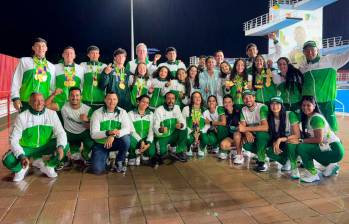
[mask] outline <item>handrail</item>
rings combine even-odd
[[[243,30],[245,31],[250,30],[257,27],[264,25],[270,22],[272,19],[269,13],[267,13],[260,16],[250,20],[244,23]]]
[[[336,37],[332,37],[323,39],[322,42],[323,48],[328,48],[333,47],[340,46],[342,42],[341,39],[342,41],[342,36],[338,36]]]

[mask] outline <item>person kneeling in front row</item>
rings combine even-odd
[[[110,151],[118,151],[116,162],[116,172],[125,172],[126,170],[125,159],[126,153],[129,149],[130,145],[130,133],[131,125],[126,111],[123,109],[117,106],[118,102],[118,97],[115,92],[108,92],[105,97],[105,105],[94,112],[91,118],[91,136],[96,142],[96,143],[92,150],[91,163],[92,163],[90,172],[97,174],[103,174],[106,170],[106,161],[109,155]]]
[[[67,138],[65,132],[55,111],[45,108],[45,103],[43,95],[40,93],[32,93],[29,102],[30,108],[17,116],[10,139],[11,150],[6,153],[3,159],[3,165],[14,173],[15,173],[13,181],[17,182],[23,180],[29,169],[29,159],[34,158],[32,165],[51,178],[57,177],[57,174],[54,169],[63,158],[68,150]],[[46,155],[50,156],[48,160],[43,161],[42,156]]]

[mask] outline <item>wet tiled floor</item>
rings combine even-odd
[[[164,165],[155,170],[149,167],[137,167],[129,169],[125,175],[114,173],[98,176],[80,172],[74,169],[59,173],[59,177],[53,180],[47,178],[35,170],[23,182],[15,184],[10,181],[10,173],[0,165],[0,223],[42,223],[46,224],[55,223],[125,223],[129,224],[148,223],[154,224],[189,223],[197,224],[232,223],[288,223],[349,223],[349,156],[347,153],[341,164],[341,170],[339,176],[331,178],[323,178],[318,184],[302,184],[294,180],[290,180],[288,174],[278,172],[274,166],[266,173],[256,173],[250,169],[248,163],[241,167],[232,165],[229,161],[218,161],[210,155],[202,160],[195,159],[186,163],[176,163],[172,165]],[[342,128],[339,134],[345,146],[349,148],[349,118],[338,118]],[[8,130],[0,132],[0,142],[1,154],[8,148],[7,141]]]

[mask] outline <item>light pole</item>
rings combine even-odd
[[[131,60],[134,60],[134,28],[133,13],[133,0],[129,0],[131,1]]]

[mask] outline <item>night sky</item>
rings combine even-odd
[[[0,52],[17,57],[30,56],[33,37],[41,36],[48,41],[48,59],[56,63],[60,56],[63,48],[68,45],[75,47],[78,62],[86,60],[86,48],[93,44],[101,47],[102,61],[109,62],[113,51],[119,47],[125,48],[130,55],[130,0],[98,0],[22,1],[14,0],[12,1],[2,1],[0,17],[1,19]],[[253,41],[259,46],[262,53],[267,53],[267,39],[262,37],[245,37],[242,28],[243,22],[268,12],[268,0],[245,0],[241,1],[233,0],[134,0],[135,36],[135,44],[143,42],[152,48],[157,48],[163,51],[169,46],[176,46],[178,53],[178,57],[188,63],[189,56],[202,54],[211,55],[216,49],[222,49],[227,57],[234,57],[245,56],[245,45]],[[324,38],[342,35],[344,39],[349,39],[348,13],[349,7],[349,0],[340,0],[324,9]]]

